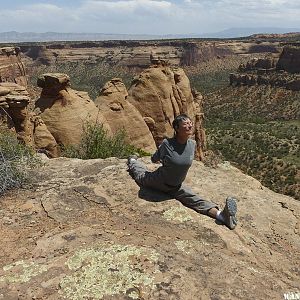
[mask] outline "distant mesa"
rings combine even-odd
[[[222,57],[233,53],[228,45],[211,42],[195,42],[182,40],[160,41],[106,41],[74,42],[64,42],[33,44],[35,43],[20,45],[21,53],[34,64],[50,65],[71,62],[87,62],[91,64],[96,64],[100,62],[116,66],[124,66],[130,68],[138,68],[143,69],[149,67],[156,59],[166,61],[173,66],[192,66],[204,61],[218,57]]]

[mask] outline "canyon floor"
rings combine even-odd
[[[44,161],[43,165],[31,173],[31,183],[22,189],[10,192],[0,199],[0,233],[2,240],[0,247],[0,299],[185,299],[284,299],[284,293],[300,291],[299,251],[300,247],[300,202],[290,197],[275,193],[263,186],[256,180],[242,173],[228,163],[223,163],[212,169],[195,160],[185,182],[205,198],[215,201],[222,207],[226,197],[230,194],[238,199],[238,226],[233,232],[206,216],[200,215],[164,194],[139,187],[127,173],[125,160],[115,158],[90,160],[59,158]],[[149,157],[142,159],[152,171],[157,166],[150,163]]]

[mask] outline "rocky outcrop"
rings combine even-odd
[[[299,46],[297,47],[284,47],[284,48],[281,54],[278,62],[276,66],[277,70],[283,70],[290,73],[300,73],[300,48]]]
[[[0,115],[7,117],[8,126],[14,127],[17,134],[18,139],[25,144],[39,151],[45,152],[49,157],[58,157],[59,153],[59,148],[54,138],[45,125],[41,118],[37,116],[28,109],[28,105],[30,101],[29,95],[24,87],[13,83],[5,82],[7,83],[0,83]]]
[[[255,58],[249,61],[245,64],[241,64],[239,67],[238,71],[243,72],[262,69],[263,70],[275,70],[277,60],[273,58],[268,58]]]
[[[0,106],[2,110],[2,115],[5,114],[8,118],[8,122],[13,125],[18,135],[19,140],[23,142],[28,145],[33,146],[33,135],[28,108],[27,107],[30,101],[30,98],[28,93],[24,87],[10,82],[6,82],[4,83],[0,83]]]
[[[20,48],[18,47],[4,47],[0,48],[0,82],[13,82],[25,87],[27,86],[27,77],[24,64],[22,62],[20,55]]]
[[[178,68],[172,69],[165,63],[161,63],[157,65],[153,65],[149,68],[145,70],[133,80],[132,84],[128,92],[129,92],[128,101],[134,105],[145,119],[157,145],[159,145],[166,136],[172,136],[173,134],[172,122],[175,116],[181,113],[187,113],[195,123],[196,121],[196,115],[201,113],[199,104],[197,106],[193,96],[188,78],[182,69]],[[203,141],[198,141],[198,146],[203,145]]]
[[[280,56],[279,60],[269,57],[262,59],[255,58],[245,64],[241,64],[238,69],[239,73],[231,73],[229,77],[230,85],[236,86],[245,85],[249,86],[262,84],[277,87],[282,87],[294,91],[300,91],[300,75],[296,73],[300,73],[300,48],[290,47],[285,47]]]
[[[274,73],[267,75],[246,74],[236,73],[231,73],[229,78],[230,82],[230,85],[237,86],[244,85],[249,86],[256,85],[268,85],[276,87],[282,87],[294,91],[300,91],[300,75],[282,74]]]
[[[68,75],[57,73],[50,73],[48,74],[43,74],[38,80],[37,85],[42,88],[41,97],[36,101],[35,108],[36,113],[40,116],[55,139],[58,144],[67,145],[78,144],[80,143],[83,131],[83,125],[89,121],[102,123],[105,129],[110,133],[110,129],[104,117],[94,103],[89,97],[87,93],[74,90],[70,87],[70,80]]]
[[[300,219],[300,202],[292,198],[272,192],[228,163],[220,164],[214,169],[206,167],[201,162],[194,162],[185,182],[204,198],[212,200],[222,207],[227,196],[232,195],[238,198],[238,227],[233,231],[215,223],[213,219],[200,215],[164,194],[152,190],[140,188],[126,172],[126,161],[113,158],[107,159],[84,160],[59,158],[45,161],[43,166],[31,174],[32,189],[25,188],[19,193],[2,197],[0,215],[1,222],[0,231],[2,242],[0,246],[0,288],[3,299],[84,299],[125,299],[164,300],[219,299],[245,300],[258,299],[284,299],[286,294],[297,293],[300,289],[299,275]],[[150,170],[156,168],[148,159],[142,160]]]
[[[180,64],[182,66],[194,66],[198,64],[199,63],[207,61],[217,57],[223,57],[228,55],[232,55],[233,53],[230,49],[226,47],[222,47],[216,43],[215,42],[211,43],[206,42],[206,43],[202,42],[201,46],[196,42],[189,42],[191,43],[187,43],[182,54]]]
[[[113,133],[115,133],[123,128],[126,132],[126,136],[127,142],[148,152],[152,153],[157,149],[152,135],[149,129],[138,110],[133,105],[127,101],[128,92],[122,80],[118,78],[114,78],[105,84],[103,88],[101,89],[99,97],[96,98],[95,103],[101,113],[105,118]]]

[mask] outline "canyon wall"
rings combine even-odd
[[[237,86],[244,85],[248,86],[257,85],[268,85],[276,87],[282,87],[289,90],[296,91],[300,91],[300,47],[292,47],[290,46],[283,49],[278,59],[273,57],[269,57],[262,59],[253,59],[245,64],[241,64],[238,69],[238,73],[231,73],[229,78],[230,82],[230,85]]]
[[[229,55],[233,52],[224,44],[220,45],[213,42],[199,42],[177,41],[162,41],[158,42],[140,41],[104,41],[102,42],[87,42],[69,43],[65,42],[57,43],[50,43],[25,45],[21,46],[21,51],[35,62],[48,65],[56,63],[71,62],[85,62],[94,63],[102,61],[109,64],[114,65],[124,66],[132,68],[144,68],[150,65],[150,56],[167,61],[172,65],[195,65],[200,62],[206,61],[215,57]]]
[[[18,47],[3,47],[1,48],[0,49],[0,82],[13,82],[21,85],[25,87],[27,86],[27,78],[24,64],[21,60],[21,55],[20,48]]]
[[[277,64],[277,69],[279,70],[283,70],[290,73],[300,73],[300,48],[299,46],[297,47],[285,47],[282,52],[280,56],[279,60]]]

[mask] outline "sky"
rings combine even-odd
[[[66,32],[91,33],[138,34],[200,34],[221,31],[230,28],[268,27],[285,28],[300,28],[300,0],[169,0],[69,0],[63,1],[51,0],[0,0],[0,31],[37,32]]]

